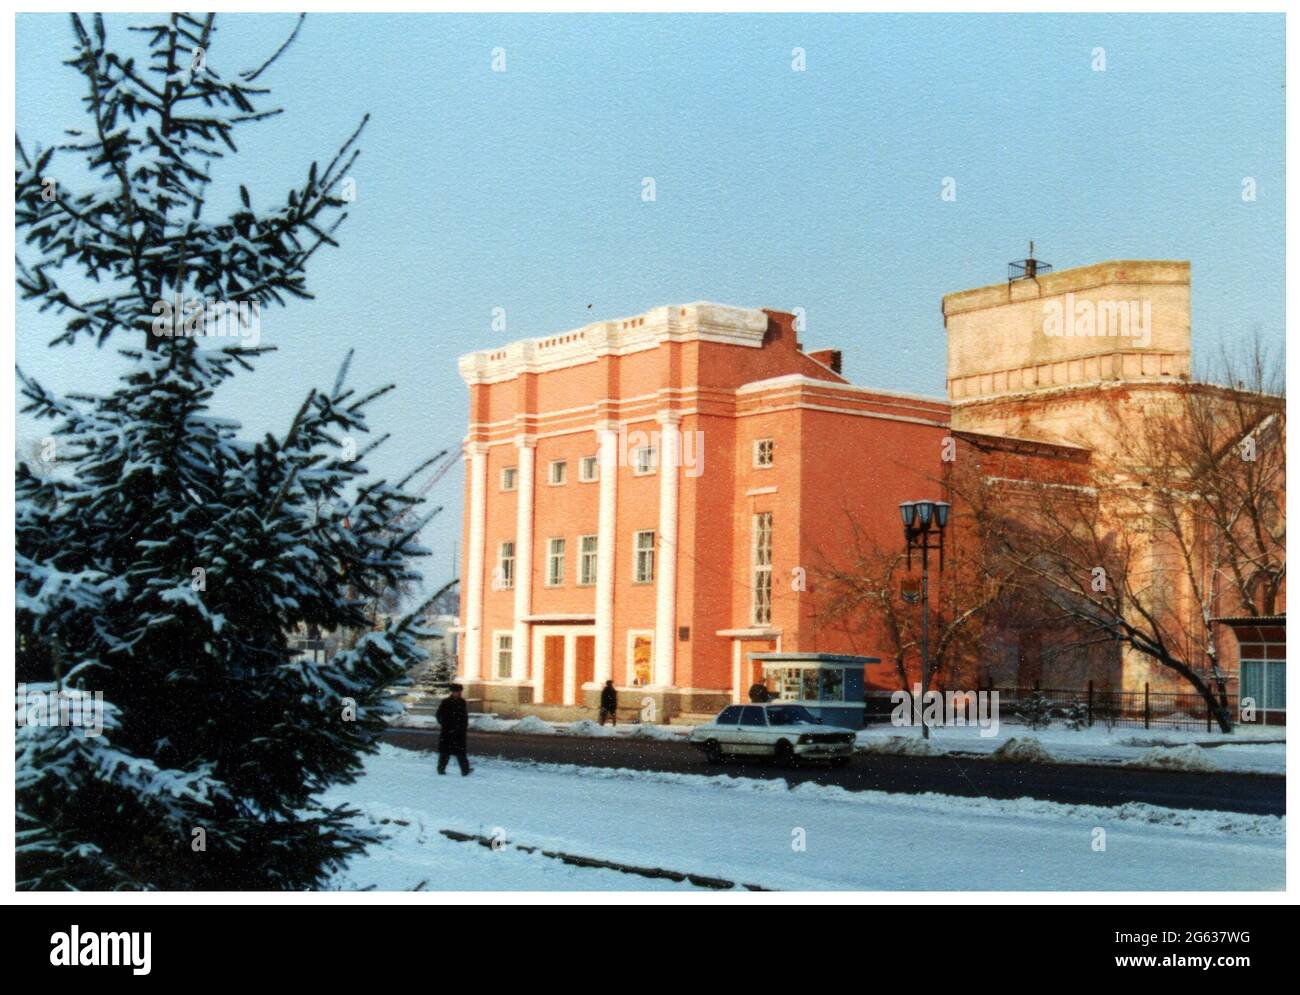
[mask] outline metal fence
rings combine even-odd
[[[1053,725],[1095,726],[1151,729],[1156,728],[1212,731],[1218,726],[1213,713],[1200,694],[1193,692],[1151,691],[1149,683],[1141,690],[1129,691],[1098,688],[1091,681],[1084,689],[1015,688],[1003,687],[979,688],[979,693],[998,692],[998,710],[1003,720],[1014,719],[1029,722],[1043,718]],[[890,701],[891,692],[868,692],[865,717],[868,724],[889,721],[892,708]],[[1238,695],[1226,695],[1226,704],[1235,721],[1239,718]],[[962,717],[973,723],[974,713]]]
[[[1033,713],[1035,701],[1046,701],[1049,717],[1054,721],[1059,718],[1080,720],[1086,726],[1099,725],[1133,728],[1214,729],[1217,725],[1213,712],[1199,693],[1152,691],[1148,683],[1139,691],[1099,689],[1090,682],[1085,689],[1036,689],[998,688],[1000,707],[1004,714]],[[1238,712],[1237,695],[1226,695],[1228,712],[1236,718]]]

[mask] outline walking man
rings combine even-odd
[[[607,680],[601,692],[600,699],[599,723],[602,727],[608,717],[615,727],[617,723],[617,693],[612,680]]]
[[[467,744],[468,716],[467,705],[462,695],[463,687],[456,682],[449,685],[450,694],[440,704],[436,716],[440,728],[438,774],[445,774],[450,756],[456,756],[463,777],[471,773],[466,754]]]

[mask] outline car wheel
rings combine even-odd
[[[775,747],[774,756],[777,763],[784,766],[788,766],[792,764],[794,760],[794,753],[792,745],[788,741],[783,739],[777,742]]]
[[[711,739],[704,744],[704,751],[707,762],[711,764],[719,764],[723,762],[723,756],[720,745],[717,740]]]

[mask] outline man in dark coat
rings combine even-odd
[[[757,681],[751,687],[748,692],[750,701],[754,703],[765,703],[771,700],[771,695],[769,690],[762,681]]]
[[[599,722],[602,727],[608,717],[613,725],[617,726],[617,694],[612,680],[607,680],[600,694]]]
[[[467,747],[468,713],[467,705],[462,695],[462,685],[453,682],[449,687],[450,693],[440,704],[436,716],[440,728],[438,774],[445,774],[450,756],[456,756],[463,777],[471,772],[466,753]]]

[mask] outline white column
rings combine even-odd
[[[469,508],[469,544],[467,570],[464,580],[466,613],[464,639],[464,679],[473,681],[481,679],[482,633],[486,503],[487,451],[483,443],[469,443],[466,448],[469,459],[470,489]]]
[[[678,544],[678,491],[679,415],[674,412],[662,412],[657,416],[661,426],[658,470],[660,478],[656,606],[656,621],[654,645],[654,686],[671,688],[675,681],[676,605],[676,575]]]
[[[526,680],[529,676],[529,626],[525,619],[531,612],[531,599],[534,493],[535,438],[521,435],[517,440],[518,451],[517,474],[517,514],[515,544],[514,652],[512,675],[515,680]]]
[[[595,594],[595,637],[593,679],[600,686],[613,677],[613,629],[615,552],[618,540],[616,533],[616,506],[618,463],[618,436],[613,424],[605,421],[596,426],[599,460],[599,491],[597,571]]]

